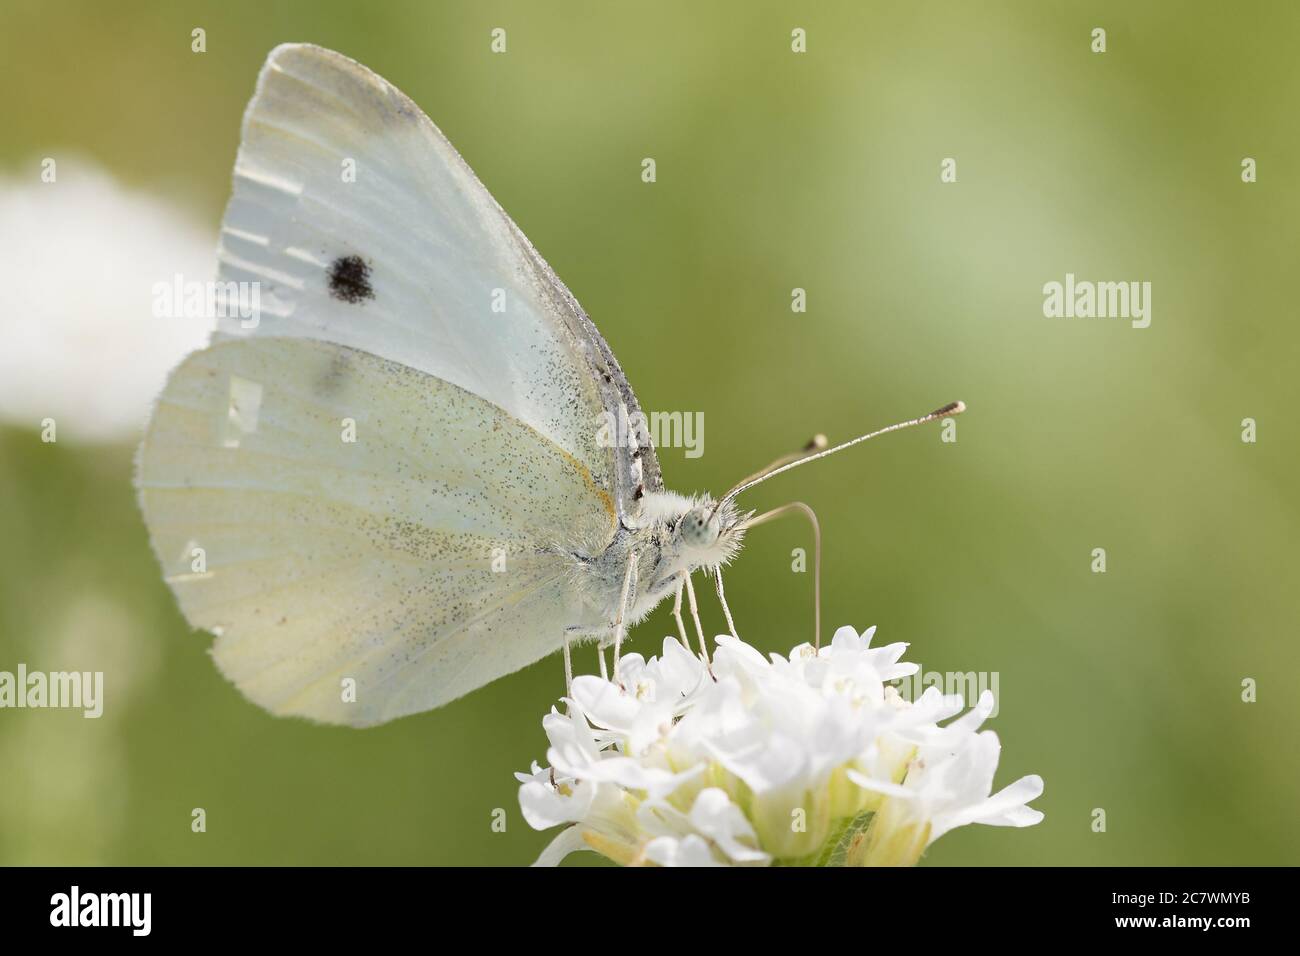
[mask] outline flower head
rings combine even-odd
[[[996,734],[978,729],[992,710],[993,698],[986,691],[974,709],[959,717],[964,702],[931,688],[911,704],[888,682],[916,673],[917,665],[900,662],[906,644],[871,647],[875,627],[859,635],[851,628],[840,628],[829,647],[798,646],[789,655],[767,658],[735,637],[721,636],[710,666],[669,637],[657,659],[628,654],[620,663],[620,685],[589,675],[575,679],[565,714],[555,709],[543,720],[549,766],[518,775],[524,819],[537,830],[567,824],[536,863],[553,865],[575,849],[593,850],[621,864],[696,865],[844,864],[849,865],[911,865],[943,832],[971,822],[1027,827],[1043,817],[1025,804],[1042,793],[1042,778],[1027,775],[994,795],[991,787],[1000,749]]]

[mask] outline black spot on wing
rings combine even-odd
[[[347,379],[351,373],[351,363],[346,353],[338,352],[331,358],[329,364],[316,379],[315,386],[317,393],[329,397],[334,396],[341,392]]]
[[[374,298],[374,291],[370,283],[371,267],[360,257],[356,255],[337,258],[331,265],[328,272],[330,291],[333,298],[352,304],[359,304],[365,300]]]

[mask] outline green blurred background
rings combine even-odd
[[[825,626],[877,624],[928,669],[1000,672],[1001,785],[1032,771],[1045,777],[1045,823],[1023,831],[968,827],[938,841],[926,864],[1298,864],[1297,670],[1295,373],[1300,336],[1295,305],[1300,7],[1293,3],[498,3],[6,3],[0,9],[0,175],[33,177],[39,156],[73,154],[189,212],[216,240],[244,109],[265,53],[284,40],[310,40],[352,55],[406,91],[440,126],[599,323],[647,409],[705,412],[705,456],[660,452],[670,488],[716,491],[819,430],[837,440],[961,397],[971,407],[951,445],[933,428],[892,437],[756,488],[747,504],[767,508],[796,497],[816,507],[825,530]],[[562,687],[558,655],[441,710],[361,733],[272,718],[245,701],[206,658],[207,636],[189,633],[150,555],[130,484],[132,442],[41,444],[34,423],[0,428],[0,669],[105,669],[109,702],[103,720],[56,711],[0,711],[0,862],[11,864],[527,864],[551,835],[532,832],[520,818],[512,773],[546,752],[539,720]],[[756,530],[727,581],[740,635],[767,650],[787,650],[809,632],[811,579],[791,572],[791,548],[808,545],[807,528],[793,521]],[[1153,323],[1043,318],[1041,286],[1069,272],[1088,279],[1152,281]],[[636,631],[633,648],[649,654],[672,628],[666,606]],[[489,30],[508,29],[508,54],[489,53]],[[1,312],[0,349],[25,315]],[[942,158],[958,159],[958,183],[939,183]],[[791,28],[807,29],[808,53],[790,53]],[[1258,160],[1259,182],[1241,183],[1242,157]],[[808,313],[791,313],[791,288],[807,289]],[[207,29],[207,53],[190,53],[192,27]],[[207,809],[207,833],[190,833],[192,807]],[[1241,442],[1241,419],[1258,419],[1258,443]],[[715,600],[705,597],[706,627],[723,630]],[[1090,572],[1094,547],[1107,548],[1108,573]],[[1089,32],[1108,30],[1108,52],[1092,54]],[[644,156],[657,159],[658,182],[640,182]],[[1258,680],[1258,703],[1241,702],[1245,677]],[[1107,832],[1091,831],[1094,807],[1107,811]],[[507,833],[490,828],[496,807],[508,811]]]

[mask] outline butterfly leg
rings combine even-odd
[[[682,615],[683,594],[688,575],[683,574],[676,587],[673,611],[673,615],[677,626],[680,642],[688,651],[690,646]]]
[[[566,681],[566,692],[571,698],[573,677],[571,654],[571,640],[575,638],[595,637],[601,639],[608,638],[608,629],[577,625],[565,627],[564,636],[564,657]],[[600,663],[601,679],[608,679],[607,670],[603,653],[603,644],[598,639],[597,648]]]
[[[626,568],[618,607],[614,624],[615,635],[614,640],[613,682],[618,685],[621,651],[621,644],[623,636],[626,612],[632,590],[633,573],[636,567],[637,556],[635,551],[630,551]]]
[[[563,654],[565,675],[566,697],[572,698],[572,691],[573,675],[570,642],[570,628],[566,628],[564,635]]]
[[[704,634],[699,615],[697,600],[692,581],[691,575],[688,571],[685,578],[686,591],[692,616],[702,655],[706,665],[711,664]]]
[[[721,571],[720,567],[715,570],[715,581],[716,591],[727,622],[730,635],[734,638],[738,638],[730,610],[726,600]]]

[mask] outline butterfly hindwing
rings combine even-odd
[[[172,375],[155,409],[137,464],[141,503],[156,554],[189,622],[218,634],[212,653],[222,671],[250,698],[270,711],[366,726],[437,706],[558,649],[565,628],[583,615],[569,581],[565,550],[577,536],[607,536],[614,523],[613,503],[581,462],[500,408],[457,386],[404,365],[330,342],[262,338],[221,342],[188,358]],[[355,702],[346,694],[348,678],[354,680]]]

